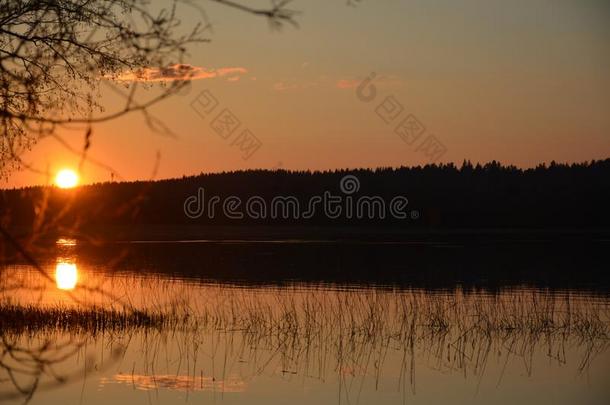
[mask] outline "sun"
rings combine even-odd
[[[75,288],[78,280],[78,272],[77,267],[75,263],[65,262],[57,262],[55,276],[56,284],[59,289],[66,290],[71,290]]]
[[[70,169],[62,169],[56,174],[55,181],[56,186],[60,188],[66,189],[75,187],[78,184],[79,178],[78,174],[74,170]]]

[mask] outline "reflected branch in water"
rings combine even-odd
[[[202,375],[210,375],[213,381],[229,381],[234,365],[239,365],[239,379],[247,385],[260,375],[290,381],[299,379],[316,380],[323,384],[340,383],[340,395],[352,401],[368,389],[385,391],[390,378],[394,380],[404,396],[422,391],[415,386],[426,382],[426,368],[450,375],[459,375],[481,387],[484,376],[498,374],[493,383],[499,388],[508,372],[521,363],[525,375],[533,375],[542,358],[551,360],[551,364],[571,367],[579,373],[586,372],[597,357],[605,354],[608,348],[610,309],[607,297],[568,291],[522,288],[507,288],[497,291],[452,289],[434,290],[377,286],[354,288],[337,284],[315,285],[295,283],[255,287],[188,280],[154,274],[99,271],[70,250],[75,246],[62,246],[57,257],[48,259],[48,267],[57,274],[58,264],[66,264],[67,280],[79,280],[72,290],[57,290],[58,279],[39,272],[43,267],[23,266],[8,270],[12,277],[0,278],[1,285],[20,285],[27,294],[34,288],[46,287],[59,295],[46,295],[44,300],[12,290],[11,301],[2,301],[1,331],[10,350],[4,352],[7,359],[21,359],[31,365],[26,383],[19,382],[8,396],[24,396],[25,391],[45,385],[58,386],[77,369],[93,374],[88,364],[78,365],[78,358],[88,358],[87,346],[105,352],[101,342],[123,344],[128,341],[124,354],[134,366],[121,374],[139,376],[131,381],[147,388],[158,378],[155,389],[196,391],[195,384],[216,390],[218,384],[208,384]],[[56,349],[50,342],[68,341],[77,350],[65,358],[58,355],[38,355],[40,348]],[[99,376],[108,384],[125,385],[127,377],[113,378],[116,374]],[[3,360],[7,368],[0,377],[7,387],[14,364]],[[55,360],[56,366],[34,365],[43,360]],[[117,303],[115,297],[128,297],[128,306]],[[12,357],[23,350],[32,350],[33,355]],[[171,381],[169,375],[185,377]],[[168,364],[177,365],[178,370],[168,368]]]
[[[192,391],[221,388],[202,377],[203,368],[214,370],[214,365],[222,364],[221,374],[211,373],[212,381],[225,381],[232,364],[240,364],[239,379],[246,384],[257,376],[268,375],[286,378],[313,378],[325,384],[332,373],[339,378],[341,395],[352,400],[360,395],[366,383],[376,390],[385,390],[389,370],[396,369],[398,386],[404,392],[416,393],[416,368],[425,366],[449,374],[456,373],[481,385],[493,359],[496,387],[501,384],[512,358],[519,359],[527,376],[534,373],[534,365],[546,358],[561,366],[572,364],[574,370],[585,372],[596,356],[606,353],[608,346],[608,305],[605,301],[567,293],[530,290],[507,290],[497,294],[467,293],[460,290],[437,292],[417,290],[343,290],[323,289],[309,290],[303,286],[249,289],[209,284],[197,286],[185,307],[176,300],[171,311],[163,313],[166,321],[158,323],[128,324],[115,328],[118,338],[129,341],[125,356],[134,361],[133,379],[127,372],[123,377],[104,377],[104,383],[126,384],[131,381],[142,389],[181,389]],[[44,330],[59,336],[79,330],[90,346],[98,346],[105,331],[113,329],[88,322],[68,323],[62,329],[51,323],[34,325],[33,330]],[[157,289],[168,295],[172,290],[166,284],[174,281],[153,278],[125,284],[136,295],[136,290],[149,291]],[[27,340],[30,332],[25,328],[12,330],[15,335]],[[161,370],[167,361],[178,366],[178,371],[169,369],[151,374],[151,370]],[[201,369],[200,373],[193,367],[182,368],[181,364],[197,364]],[[167,353],[165,359],[159,358],[160,351]],[[204,297],[198,303],[194,295]],[[119,313],[112,319],[123,319]],[[148,305],[146,299],[138,305]],[[152,297],[149,292],[141,297]],[[183,377],[171,379],[170,375]]]

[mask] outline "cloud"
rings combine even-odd
[[[212,377],[205,376],[177,375],[153,375],[123,374],[119,373],[111,377],[101,377],[100,384],[102,387],[111,383],[120,384],[127,384],[133,386],[135,389],[144,391],[157,390],[162,387],[169,390],[188,391],[204,391],[227,392],[233,393],[242,392],[246,389],[246,384],[243,380],[236,376],[230,375],[224,380],[218,380]]]
[[[342,79],[337,81],[336,86],[337,88],[342,89],[348,89],[357,87],[360,83],[362,81],[356,80]]]
[[[176,64],[165,67],[149,67],[143,68],[133,71],[124,72],[114,76],[106,76],[104,77],[120,81],[151,82],[163,82],[181,80],[195,80],[215,78],[229,76],[228,80],[234,81],[239,80],[240,75],[245,74],[249,71],[242,67],[226,67],[215,69],[208,69],[188,64]]]
[[[281,81],[274,83],[273,88],[277,91],[281,91],[300,90],[309,88],[317,86],[319,82],[313,81],[301,82],[294,80],[290,80],[288,81]]]

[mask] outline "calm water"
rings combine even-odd
[[[94,246],[67,239],[37,254],[44,273],[18,261],[3,265],[0,277],[1,302],[35,307],[142,309],[174,319],[160,327],[137,327],[90,330],[83,328],[46,327],[35,332],[7,327],[1,330],[0,401],[24,402],[17,392],[37,384],[31,404],[182,403],[281,403],[304,404],[492,403],[607,404],[610,399],[610,299],[599,272],[598,249],[565,257],[550,256],[543,246],[476,247],[382,244],[339,245],[326,243],[135,243]],[[577,263],[582,269],[570,273]]]

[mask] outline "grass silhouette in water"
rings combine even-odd
[[[0,304],[0,329],[5,331],[33,333],[48,330],[54,330],[78,332],[80,331],[94,334],[103,331],[113,331],[137,328],[162,328],[168,321],[168,316],[160,313],[150,313],[138,310],[118,309],[106,309],[99,307],[77,308],[73,307],[69,308],[60,306],[52,307],[43,307],[31,305],[26,306],[6,304]]]
[[[342,378],[370,378],[378,382],[382,380],[390,362],[400,361],[400,384],[403,389],[415,391],[416,364],[421,365],[422,354],[430,367],[448,372],[458,372],[481,378],[489,364],[507,361],[510,356],[522,359],[528,375],[532,372],[534,354],[546,356],[555,364],[570,364],[579,372],[587,371],[595,358],[607,350],[610,340],[610,306],[605,298],[568,292],[526,289],[506,289],[496,293],[459,289],[436,291],[417,289],[343,289],[340,285],[311,287],[301,284],[272,287],[246,288],[224,284],[205,284],[189,287],[185,290],[171,288],[169,280],[135,278],[124,286],[142,299],[131,308],[109,309],[87,306],[39,305],[35,306],[6,304],[0,308],[6,316],[1,327],[5,354],[32,344],[27,336],[46,336],[43,350],[49,350],[57,336],[71,337],[74,357],[80,348],[104,340],[106,346],[128,342],[141,357],[141,349],[154,347],[152,361],[156,359],[159,347],[176,345],[180,348],[169,358],[177,364],[194,360],[205,346],[224,347],[227,352],[217,351],[218,356],[229,356],[231,361],[247,361],[252,377],[271,370],[327,381],[333,373]],[[151,292],[155,288],[168,296],[168,304],[160,303]],[[203,367],[209,367],[212,359],[204,357],[196,361]],[[189,369],[193,379],[199,375],[197,370]],[[63,361],[74,361],[65,356],[55,356]],[[41,382],[50,377],[40,375]]]

